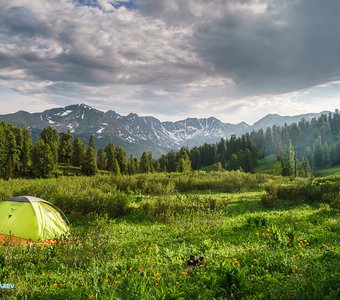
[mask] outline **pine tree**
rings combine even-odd
[[[140,161],[140,172],[143,173],[147,173],[152,172],[152,156],[151,152],[143,152]]]
[[[94,135],[91,135],[89,139],[89,147],[91,147],[94,151],[95,147],[95,140]]]
[[[52,152],[53,158],[56,165],[58,162],[58,144],[59,144],[57,131],[50,126],[49,126],[43,130],[41,134],[41,138],[44,142],[44,143],[49,145]]]
[[[295,176],[295,150],[293,146],[291,141],[289,140],[287,145],[282,156],[281,162],[282,168],[282,175],[285,176]]]
[[[301,168],[299,176],[306,177],[311,177],[313,173],[312,174],[312,170],[309,164],[309,162],[307,158],[304,158],[301,165]]]
[[[103,149],[99,149],[97,152],[97,161],[98,169],[103,170],[107,169],[106,168],[107,162],[105,151]]]
[[[82,170],[83,174],[90,176],[96,174],[98,170],[97,165],[96,156],[93,147],[89,146],[86,152],[82,165]]]
[[[127,174],[127,162],[126,153],[125,149],[121,147],[117,147],[115,153],[115,157],[118,162],[121,174]]]
[[[188,149],[183,147],[184,148],[181,148],[178,154],[180,154],[179,155],[176,166],[176,170],[177,172],[186,173],[190,172],[192,170],[191,166],[191,162]]]
[[[190,156],[192,164],[192,168],[193,170],[197,170],[199,169],[201,165],[201,161],[200,152],[198,147],[194,147],[190,152]]]
[[[11,128],[7,128],[6,132],[5,130],[6,136],[6,176],[11,179],[14,175],[15,170],[19,161],[19,154],[20,154],[18,150],[15,136]]]
[[[117,159],[114,158],[113,163],[112,169],[111,172],[116,175],[120,175],[121,174],[119,165]]]
[[[22,165],[21,167],[21,171],[23,175],[27,175],[30,173],[31,167],[31,156],[32,144],[32,140],[30,132],[28,130],[24,130],[23,133],[23,139],[22,150],[20,154],[20,160]]]
[[[6,144],[5,129],[5,125],[4,123],[0,123],[0,178],[5,178],[6,176],[6,170],[5,166],[6,158]]]
[[[72,162],[73,166],[80,167],[84,158],[85,154],[85,147],[83,142],[79,137],[75,139],[73,143],[73,153]]]
[[[110,141],[108,145],[107,145],[105,149],[107,161],[107,170],[112,172],[114,171],[114,167],[115,153],[114,146],[111,141]]]
[[[33,174],[37,177],[46,178],[51,176],[56,167],[55,157],[54,156],[49,144],[45,143],[43,139],[39,139],[34,145],[32,149],[32,168]]]
[[[240,167],[238,157],[234,152],[230,157],[227,163],[227,166],[228,170],[238,170]]]
[[[139,171],[138,170],[136,166],[134,157],[131,154],[128,160],[128,174],[131,175],[135,174]]]
[[[64,163],[65,163],[68,165],[70,164],[73,156],[73,151],[72,136],[69,130],[67,133],[63,132],[62,131],[59,135],[59,143],[58,150],[59,162]]]

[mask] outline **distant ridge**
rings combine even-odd
[[[143,151],[152,151],[156,157],[171,150],[178,149],[183,146],[192,147],[206,143],[214,143],[222,138],[227,138],[234,134],[239,135],[253,130],[264,129],[269,126],[289,124],[300,121],[302,119],[310,120],[328,112],[312,113],[294,116],[282,116],[275,114],[269,114],[252,125],[242,122],[238,124],[224,123],[214,117],[204,118],[190,118],[173,122],[168,121],[162,122],[156,118],[151,116],[140,116],[134,113],[123,116],[112,110],[105,112],[100,111],[85,104],[77,104],[47,110],[37,113],[29,113],[22,110],[12,114],[0,115],[0,121],[3,121],[27,128],[36,133],[50,125],[60,131],[65,131],[70,130],[74,135],[83,137],[86,140],[92,133],[96,138],[97,146],[104,147],[110,139],[115,144],[125,147],[129,153],[139,156]]]

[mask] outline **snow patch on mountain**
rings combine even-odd
[[[72,110],[68,110],[61,112],[55,115],[62,116],[60,117],[66,116],[73,112]]]

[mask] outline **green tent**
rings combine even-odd
[[[37,242],[52,241],[69,231],[68,221],[61,211],[51,203],[45,200],[39,198],[28,196],[19,196],[0,202],[0,241],[10,238],[23,242]]]

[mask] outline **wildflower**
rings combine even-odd
[[[238,258],[233,258],[231,263],[234,265],[238,265],[239,267],[240,264],[238,260],[236,259]]]
[[[333,249],[332,252],[336,253],[336,249]]]
[[[253,249],[251,248],[247,247],[243,249],[246,251],[251,251]]]
[[[178,281],[177,280],[176,285],[179,285],[181,283]]]
[[[62,287],[63,285],[64,284],[60,283],[59,286]]]
[[[160,277],[157,277],[156,280],[160,281]]]
[[[40,289],[41,287],[43,290],[44,286],[45,285],[40,285]]]
[[[184,270],[183,272],[182,270],[181,275],[186,275],[187,274]]]
[[[133,269],[133,267],[131,267],[130,266],[129,271],[132,271]]]
[[[138,271],[142,271],[143,270],[141,266],[140,268],[139,266]]]
[[[52,285],[53,287],[57,287],[57,283],[53,283]]]
[[[117,285],[121,282],[117,280],[116,280],[115,279],[114,284],[118,284]]]
[[[88,296],[89,299],[94,299],[94,294],[93,293],[89,294],[89,298]]]
[[[156,276],[160,276],[161,275],[158,271],[156,274]]]

